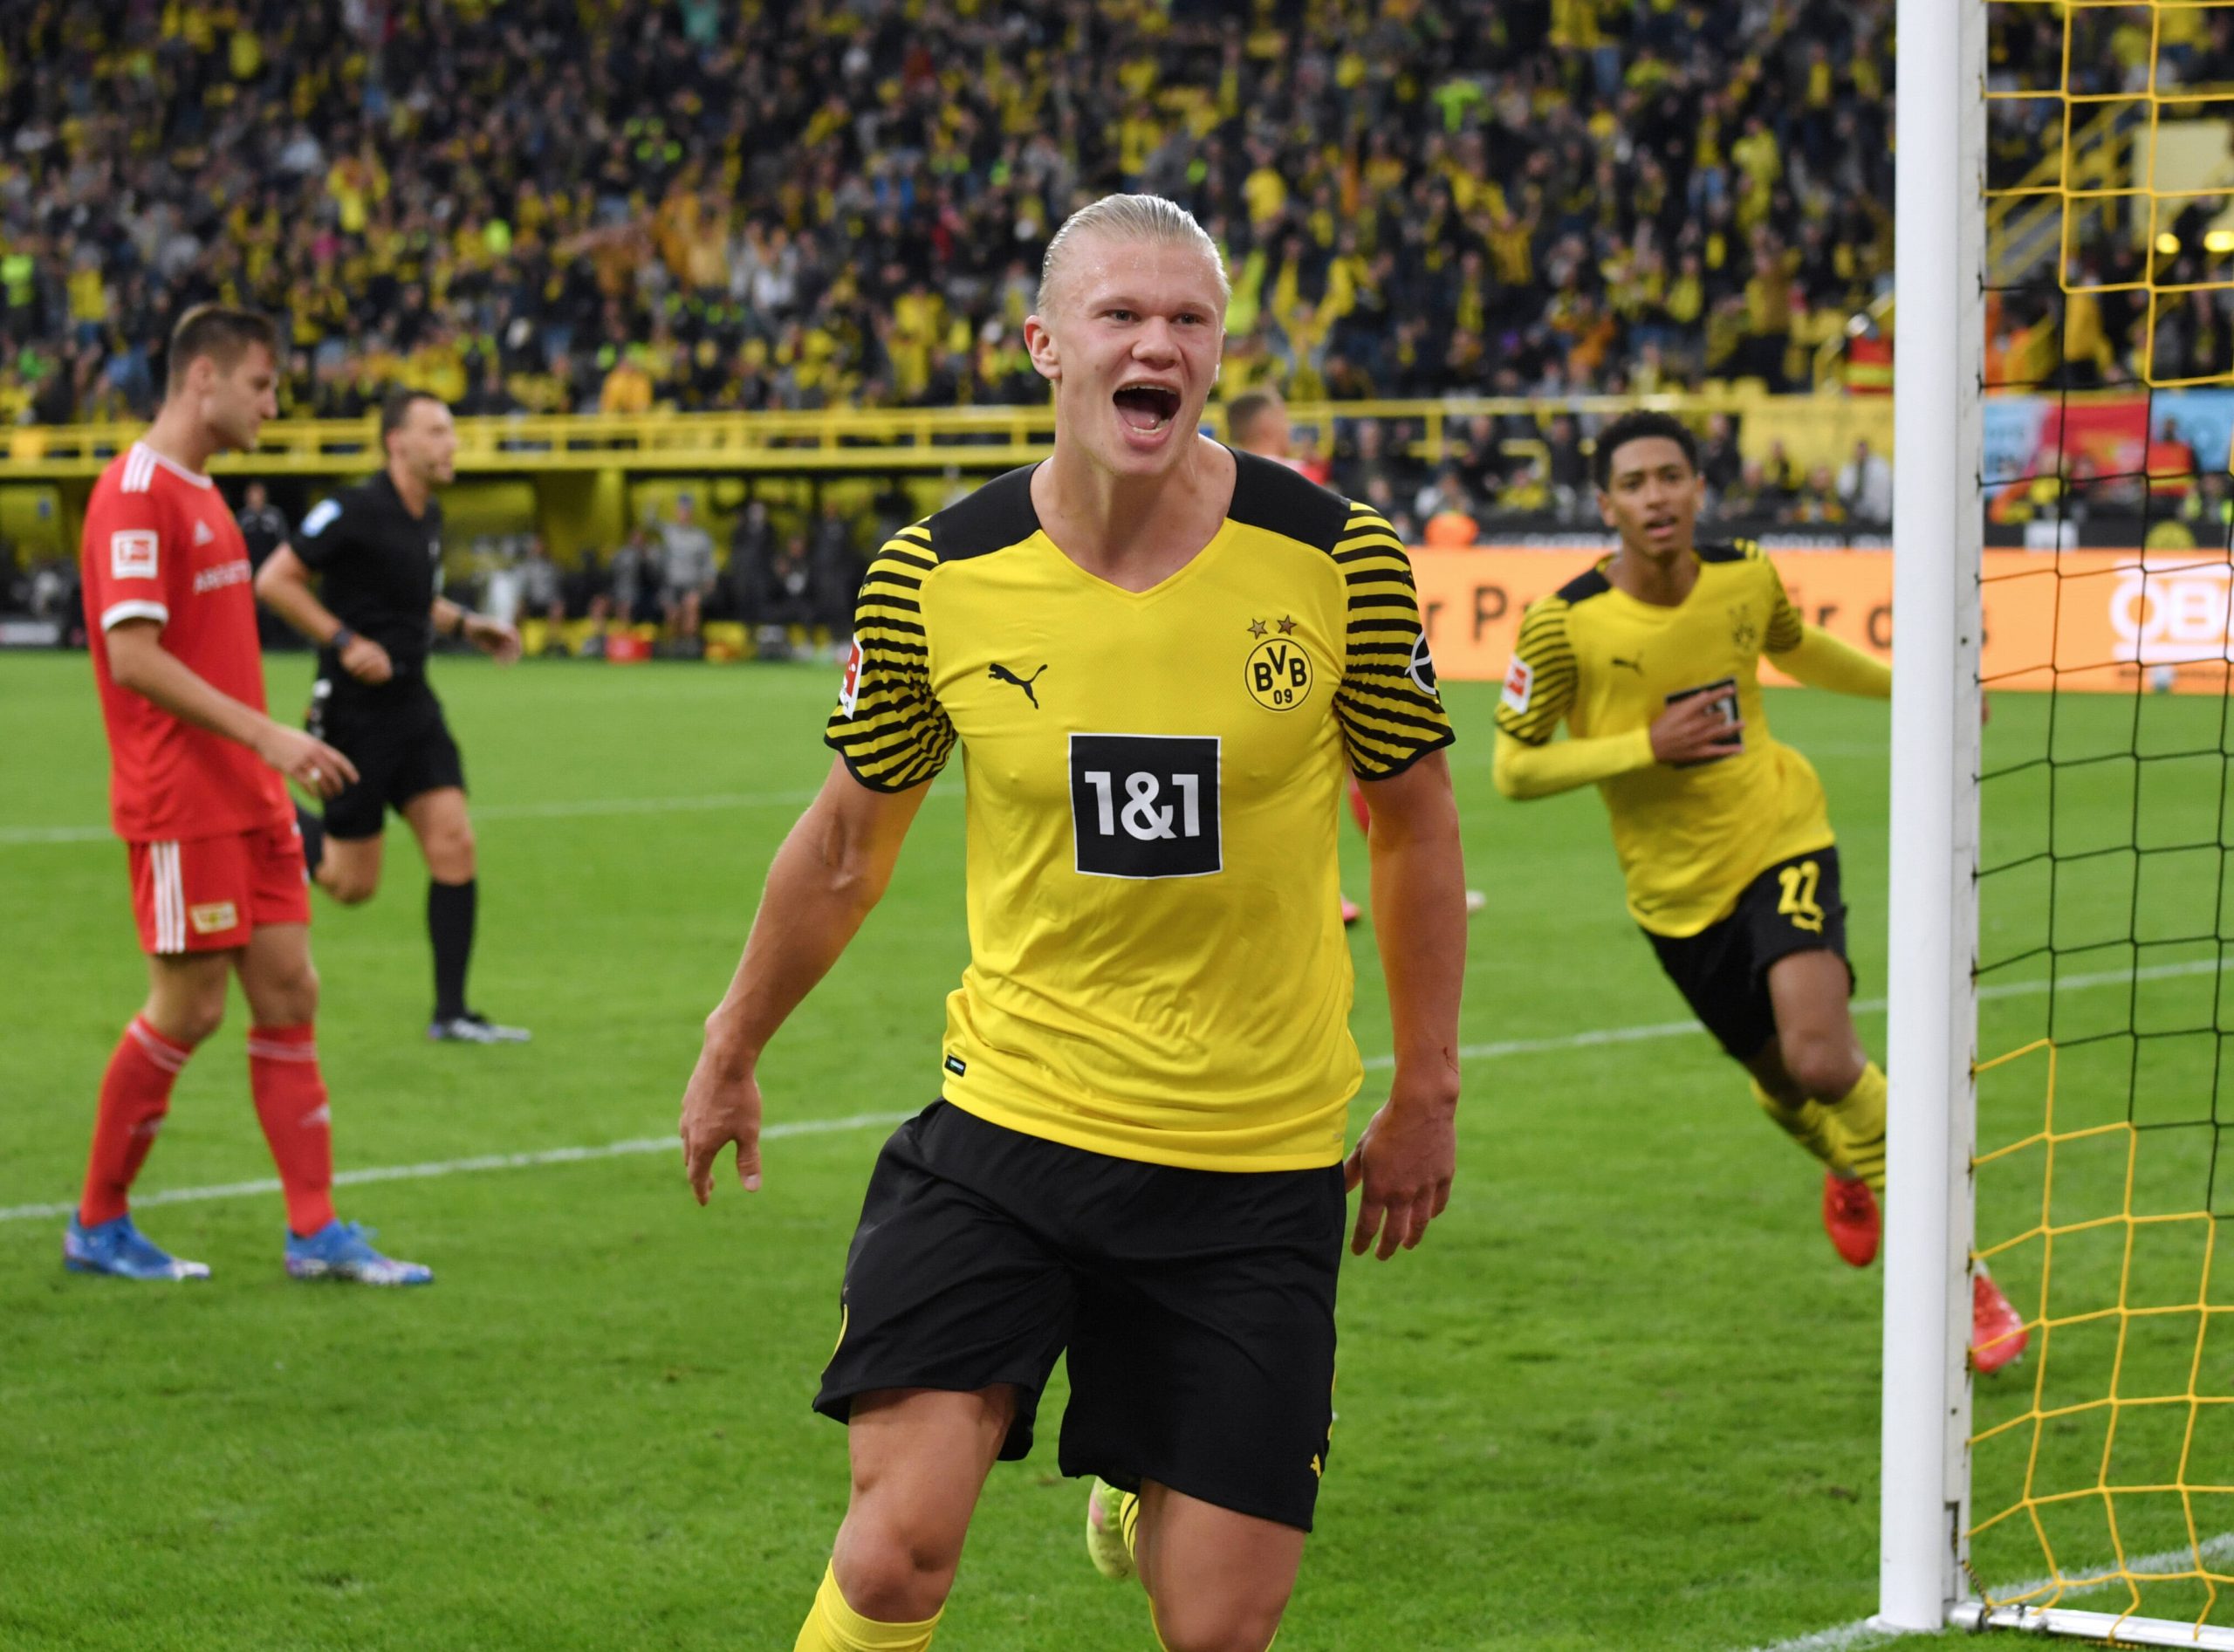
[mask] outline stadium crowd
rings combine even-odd
[[[1039,398],[1020,338],[1045,238],[1079,198],[1120,188],[1162,192],[1189,203],[1229,251],[1235,278],[1226,392],[1277,383],[1291,397],[1644,391],[1740,376],[1785,387],[1889,276],[1891,0],[942,0],[920,8],[860,0],[138,0],[114,5],[22,0],[0,10],[0,422],[60,422],[147,412],[168,323],[185,305],[220,298],[284,314],[291,339],[284,404],[296,415],[354,415],[397,381],[434,389],[465,413],[997,403]]]

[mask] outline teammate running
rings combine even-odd
[[[1703,490],[1693,435],[1670,415],[1638,411],[1614,422],[1599,437],[1594,459],[1601,516],[1621,541],[1615,553],[1526,611],[1497,716],[1496,785],[1507,798],[1535,799],[1598,783],[1610,813],[1631,914],[1699,1019],[1751,1077],[1753,1099],[1771,1120],[1824,1166],[1823,1223],[1841,1258],[1867,1267],[1879,1250],[1885,1169],[1887,1079],[1862,1047],[1852,1020],[1839,860],[1821,784],[1803,756],[1771,737],[1757,674],[1763,655],[1801,682],[1841,693],[1889,698],[1890,668],[1801,620],[1771,563],[1751,544],[1696,545]],[[1999,1369],[2024,1350],[2023,1322],[1981,1267],[1974,1288],[1973,1360],[1982,1371]],[[1552,738],[1563,719],[1571,738]]]
[[[237,972],[253,1018],[247,1041],[253,1102],[282,1181],[287,1222],[284,1261],[290,1275],[391,1285],[428,1283],[429,1269],[380,1256],[361,1228],[338,1221],[332,1204],[330,1110],[312,1032],[319,985],[309,955],[305,863],[284,777],[331,796],[358,778],[346,756],[267,716],[247,545],[204,469],[213,451],[251,449],[276,405],[275,329],[263,316],[207,305],[182,317],[169,343],[166,400],[145,437],[104,469],[87,506],[82,545],[84,600],[94,669],[110,749],[113,826],[128,846],[134,903],[150,981],[149,997],[113,1052],[103,1079],[84,1197],[64,1237],[69,1268],[138,1279],[204,1278],[207,1265],[172,1257],[135,1229],[127,1195],[162,1123],[177,1073],[223,1018],[229,974]]]

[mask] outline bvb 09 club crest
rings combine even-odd
[[[1247,689],[1258,704],[1273,710],[1290,710],[1303,703],[1310,694],[1313,669],[1308,653],[1293,634],[1294,620],[1284,620],[1272,634],[1265,636],[1249,654],[1244,668]]]

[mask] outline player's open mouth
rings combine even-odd
[[[1148,434],[1162,430],[1176,415],[1182,404],[1181,394],[1175,389],[1160,385],[1135,384],[1120,387],[1113,398],[1122,422],[1130,428]]]

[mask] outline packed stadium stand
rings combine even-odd
[[[1227,394],[1277,381],[1291,398],[1648,392],[1738,377],[1803,386],[1819,348],[1876,296],[1890,265],[1889,0],[1266,0],[1262,3],[733,3],[699,0],[178,0],[100,6],[31,0],[0,10],[0,287],[7,339],[0,421],[58,424],[146,413],[167,324],[185,305],[222,297],[285,314],[292,335],[283,410],[296,416],[356,415],[397,381],[434,388],[465,413],[1024,403],[1042,399],[1019,337],[1045,238],[1081,194],[1145,189],[1186,202],[1228,250],[1234,273]]]

